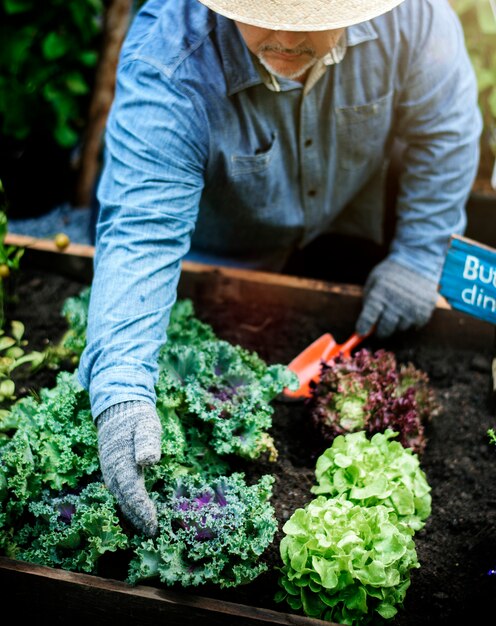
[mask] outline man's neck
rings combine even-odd
[[[293,79],[294,80],[301,83],[301,84],[305,84],[306,81],[311,70],[311,68],[310,68],[302,75]]]

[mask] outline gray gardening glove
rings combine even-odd
[[[428,322],[433,312],[438,298],[437,283],[389,259],[385,259],[374,268],[368,277],[364,287],[364,304],[356,325],[357,334],[366,335],[376,324],[375,333],[379,338],[384,338],[398,331],[403,331],[411,327],[419,328]]]
[[[125,517],[139,530],[150,537],[157,533],[157,514],[156,509],[145,488],[143,473],[143,467],[158,462],[161,455],[161,424],[155,409],[151,404],[140,401],[128,401],[111,406],[99,415],[97,421],[98,440],[100,463],[103,479],[109,490],[115,497]]]

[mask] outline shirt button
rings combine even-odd
[[[317,194],[317,191],[314,189],[312,189],[308,191],[308,196],[313,197]]]
[[[313,140],[311,138],[307,138],[309,139],[306,139],[305,144],[304,142],[305,147],[309,147],[313,144]]]

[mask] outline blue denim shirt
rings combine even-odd
[[[451,233],[463,233],[466,221],[464,206],[476,173],[481,125],[474,74],[465,47],[461,26],[447,0],[408,0],[381,17],[347,28],[347,51],[341,63],[331,66],[306,94],[300,82],[279,79],[280,92],[268,89],[233,21],[213,13],[196,0],[150,0],[134,19],[121,53],[115,97],[107,124],[105,161],[98,192],[100,211],[97,227],[95,263],[86,346],[79,368],[80,383],[89,389],[94,417],[117,401],[142,400],[154,403],[158,353],[166,338],[166,330],[183,258],[258,269],[279,270],[291,251],[305,245],[319,234],[332,231],[365,236],[380,242],[382,227],[382,187],[389,149],[395,136],[407,144],[398,208],[398,229],[389,254],[393,260],[437,281]]]

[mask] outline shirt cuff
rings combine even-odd
[[[156,396],[154,384],[150,376],[131,368],[120,368],[114,367],[110,370],[104,371],[92,380],[90,384],[89,390],[92,415],[94,420],[105,410],[111,406],[123,402],[137,400],[146,402],[154,406],[156,405]],[[78,372],[78,379],[81,385],[85,387],[85,382],[80,372]]]

